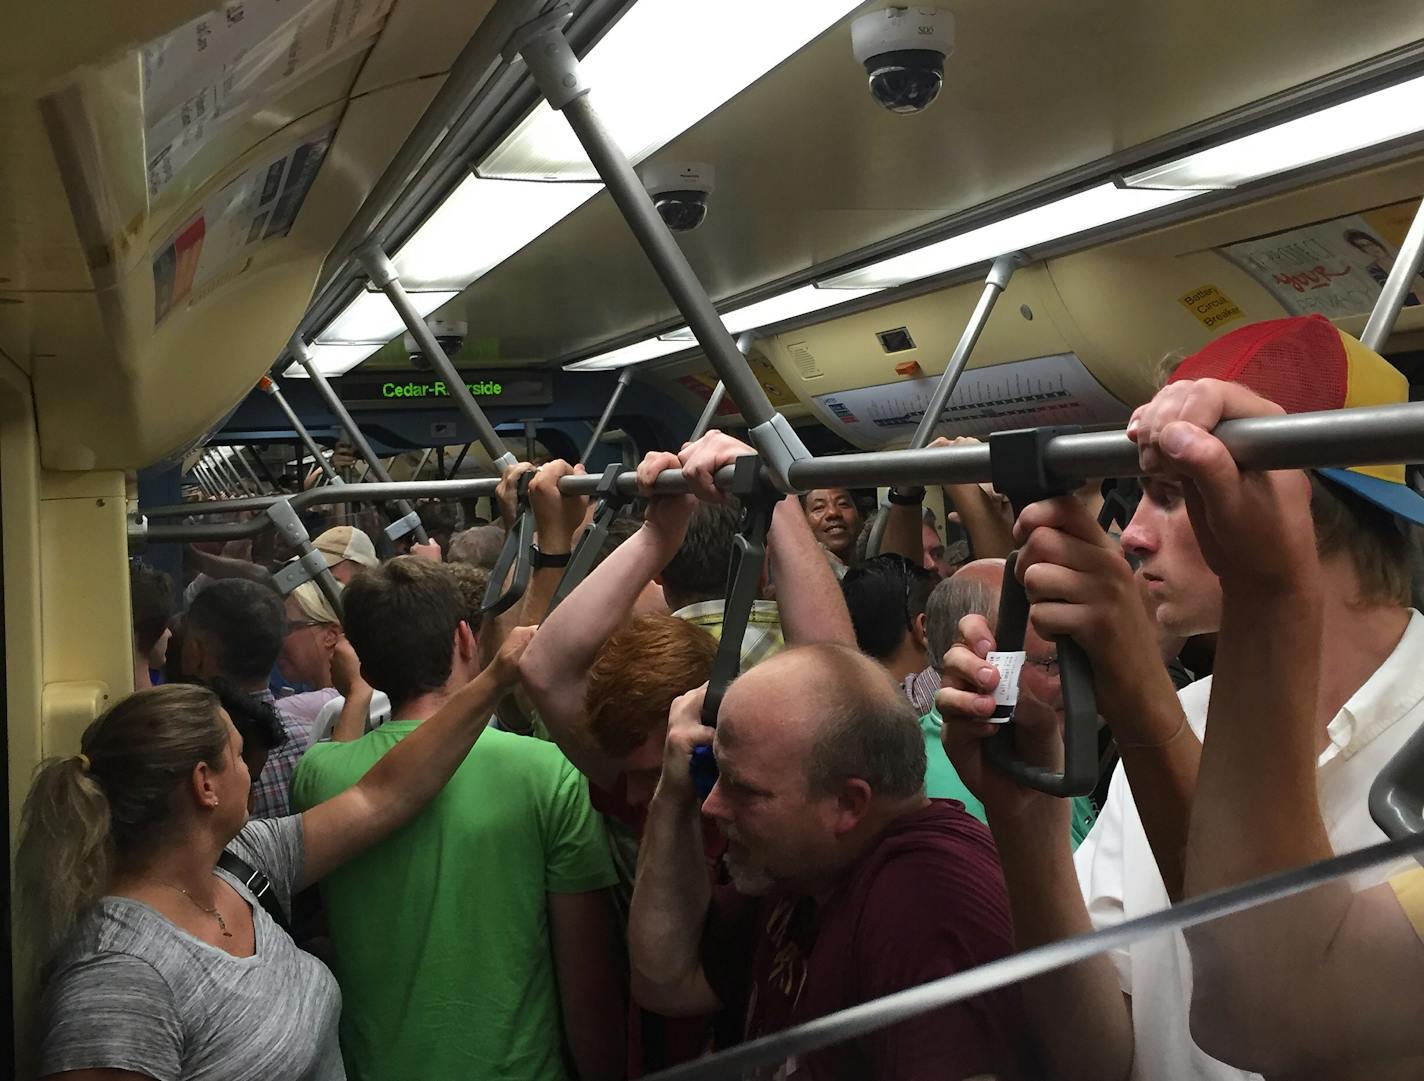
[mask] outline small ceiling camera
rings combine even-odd
[[[466,321],[433,316],[426,319],[427,325],[447,357],[454,356],[463,346],[468,328]],[[418,370],[426,371],[432,368],[432,361],[424,352],[416,341],[413,335],[408,332],[403,336],[403,344],[412,366]]]
[[[714,168],[708,163],[655,163],[645,167],[641,173],[641,178],[664,222],[673,232],[686,232],[698,228],[706,218],[709,199],[714,187]]]
[[[951,13],[933,8],[909,7],[890,7],[858,17],[852,24],[852,46],[855,57],[866,69],[871,94],[881,106],[894,113],[916,113],[924,110],[937,98],[943,84],[944,62],[954,46],[954,20]]]

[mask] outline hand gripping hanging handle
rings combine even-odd
[[[1059,797],[1087,795],[1097,782],[1097,711],[1092,669],[1086,653],[1076,641],[1067,637],[1056,639],[1063,706],[1063,769],[1027,762],[1020,754],[1012,715],[985,741],[984,756],[992,765],[1025,786]],[[1064,493],[1074,486],[1048,473],[1042,451],[1053,437],[1078,431],[1077,426],[1004,431],[989,436],[994,488],[1010,497],[1017,513],[1030,503]],[[1006,561],[995,639],[999,652],[1022,652],[1028,623],[1029,601],[1016,573],[1017,550]]]
[[[722,633],[714,660],[702,709],[702,724],[715,728],[722,700],[728,687],[740,672],[742,646],[757,595],[766,555],[766,541],[772,514],[782,494],[763,481],[759,455],[745,455],[736,459],[730,491],[740,499],[742,506],[741,531],[734,537],[725,593]],[[691,765],[694,786],[704,800],[716,783],[717,769],[711,746],[694,748]]]
[[[486,590],[482,610],[485,615],[498,615],[504,613],[522,598],[527,589],[531,575],[531,551],[533,540],[534,520],[529,501],[528,489],[533,472],[525,472],[517,478],[517,507],[516,518],[494,567]],[[505,580],[509,578],[509,586],[505,587]]]

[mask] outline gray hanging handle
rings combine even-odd
[[[1084,649],[1071,637],[1056,638],[1064,714],[1063,727],[1064,764],[1061,771],[1027,762],[1019,755],[1011,715],[984,743],[984,758],[1022,785],[1062,798],[1089,794],[1096,785],[1098,766],[1097,743],[1098,716],[1091,664]],[[1075,427],[1053,427],[994,433],[989,438],[994,488],[1010,496],[1017,513],[1030,503],[1068,492],[1076,485],[1047,471],[1042,452],[1052,438],[1079,430]],[[1015,550],[1006,561],[995,640],[997,651],[1009,652],[1022,651],[1029,618],[1029,601],[1015,571],[1019,553]]]
[[[535,523],[529,500],[528,489],[533,473],[529,470],[517,478],[517,504],[516,519],[510,530],[500,555],[492,570],[482,609],[485,615],[500,615],[524,597],[532,572],[532,547]],[[508,577],[509,583],[507,589],[504,584]]]
[[[1389,837],[1399,839],[1424,832],[1424,727],[1415,732],[1378,774],[1369,792],[1368,807],[1373,821]]]

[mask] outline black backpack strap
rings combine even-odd
[[[254,897],[278,926],[289,933],[291,931],[289,919],[283,910],[272,886],[266,875],[253,867],[229,850],[224,850],[218,860],[218,867],[234,876]]]

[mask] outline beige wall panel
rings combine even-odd
[[[37,91],[82,65],[100,64],[166,33],[215,7],[214,0],[144,0],[132,3],[116,3],[111,0],[43,0],[39,2],[6,4],[4,34],[0,39],[0,90]]]
[[[408,79],[447,72],[475,30],[494,6],[495,0],[471,0],[453,4],[445,0],[397,0],[387,19],[380,38],[372,50],[351,92],[353,97]]]
[[[345,109],[335,105],[311,114],[245,155],[189,202],[195,208],[207,194],[271,152],[284,150],[340,118],[338,134],[290,235],[258,246],[247,263],[191,299],[153,331],[153,278],[148,256],[129,269],[117,288],[93,297],[53,295],[33,298],[31,353],[41,355],[34,372],[44,461],[52,469],[141,468],[198,437],[246,394],[279,354],[306,307],[322,259],[437,88],[438,80],[420,80],[363,97]]]

